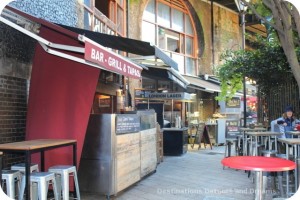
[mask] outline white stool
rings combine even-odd
[[[19,163],[11,166],[11,170],[18,170],[22,172],[24,175],[25,173],[25,163]],[[30,173],[35,172],[39,172],[38,164],[36,164],[32,163],[30,166]]]
[[[80,194],[77,176],[76,168],[75,166],[65,165],[56,165],[58,166],[53,166],[48,169],[49,172],[51,172],[55,173],[58,186],[58,193],[60,198],[61,192],[63,195],[63,200],[68,200],[69,198],[69,176],[73,174],[76,192],[77,199],[80,200]]]
[[[17,187],[18,193],[19,195],[20,189],[21,175],[20,171],[16,170],[2,170],[2,178],[3,182],[2,183],[2,188],[5,183],[6,187],[7,195],[12,198],[15,198],[16,194],[15,188],[15,183],[17,183]]]
[[[21,188],[24,187],[25,187],[26,183],[25,182],[25,163],[19,163],[11,166],[11,170],[19,170],[21,173],[22,177]],[[32,163],[31,162],[30,169],[30,173],[35,172],[39,172],[39,169],[38,164]],[[36,189],[35,185],[31,185],[31,192],[32,190],[31,197],[34,199],[36,199],[35,195],[37,192],[37,187]],[[19,200],[22,200],[23,198],[24,197],[19,194]]]
[[[47,200],[48,187],[50,183],[51,184],[52,184],[54,195],[55,200],[56,200],[60,199],[58,197],[57,186],[55,178],[55,174],[50,172],[35,172],[30,174],[30,183],[32,184],[36,183],[38,187],[38,199],[41,200]],[[25,176],[22,180],[22,183],[20,195],[21,196],[23,197],[25,188]],[[31,199],[33,199],[32,197]]]

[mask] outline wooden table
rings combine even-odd
[[[275,172],[292,170],[296,168],[296,166],[295,162],[288,160],[280,158],[273,157],[253,156],[234,156],[232,157],[224,158],[221,162],[224,166],[236,169],[247,170],[251,170],[256,172],[255,193],[255,200],[263,200],[264,196],[263,185],[263,172]]]
[[[61,147],[70,146],[74,147],[73,148],[73,165],[76,166],[77,162],[77,142],[76,140],[62,139],[40,139],[36,140],[32,140],[19,142],[0,144],[0,151],[4,152],[5,153],[24,153],[25,155],[25,164],[26,188],[25,192],[26,194],[26,199],[29,200],[30,198],[30,170],[31,158],[31,154],[36,153],[40,153],[41,165],[41,171],[45,171],[45,157],[44,155],[45,151]]]
[[[297,136],[299,139],[300,133],[300,131],[287,131],[286,133]]]
[[[263,132],[267,130],[266,128],[250,128],[240,127],[239,130],[242,135],[243,141],[243,155],[247,155],[247,139],[245,133],[250,132]]]
[[[289,150],[288,146],[290,145],[293,146],[294,150],[293,157],[294,155],[294,160],[296,161],[299,154],[298,152],[299,150],[299,148],[298,148],[300,144],[300,138],[279,138],[278,141],[284,143],[286,146],[286,159],[289,159]],[[297,191],[298,185],[299,175],[296,169],[295,172],[295,192]],[[288,195],[288,181],[287,184],[287,188],[286,192]],[[287,181],[289,177],[289,176],[288,172],[287,175]]]
[[[255,151],[255,155],[258,156],[258,137],[268,137],[269,141],[268,139],[269,145],[269,150],[272,150],[271,145],[271,141],[270,143],[271,137],[272,136],[276,137],[275,138],[275,150],[276,152],[278,148],[277,147],[277,136],[281,135],[283,133],[275,132],[247,132],[244,134],[250,136],[250,142],[252,143],[254,137],[255,143],[256,141],[255,147],[256,145]]]

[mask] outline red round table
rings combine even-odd
[[[292,170],[296,168],[296,166],[295,162],[288,160],[280,158],[273,157],[253,156],[234,156],[226,158],[225,158],[221,161],[223,165],[228,167],[230,168],[255,171],[256,173],[256,179],[257,177],[255,192],[256,192],[255,196],[255,200],[262,200],[263,198],[263,189],[262,172],[272,172],[285,171]]]

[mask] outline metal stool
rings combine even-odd
[[[263,149],[264,145],[259,143],[258,142],[257,149],[258,147],[257,151],[259,152],[256,152],[256,142],[254,141],[251,142],[250,140],[248,143],[247,149],[248,147],[247,153],[248,151],[248,155],[255,156],[256,154],[254,153],[257,153],[257,155],[261,155],[262,147]]]
[[[11,170],[18,170],[22,173],[24,174],[25,172],[25,163],[19,163],[11,166]],[[35,172],[39,172],[38,164],[36,164],[32,163],[30,166],[30,173]]]
[[[272,179],[272,186],[275,190],[276,188],[275,177],[276,173],[274,172],[264,172],[263,175],[263,185],[264,189],[266,189],[268,184],[267,185],[268,179],[268,177],[271,177]],[[262,156],[267,157],[276,157],[277,151],[275,150],[262,150],[261,153]]]
[[[235,143],[235,148],[236,152],[235,150],[235,155],[237,155],[237,146],[236,148],[237,139],[233,138],[226,138],[225,151],[224,157],[228,157],[232,156],[231,155],[231,145],[234,145]],[[227,155],[227,150],[228,152],[228,156]]]
[[[76,196],[78,200],[80,200],[80,194],[78,181],[77,176],[76,168],[75,166],[65,165],[56,165],[58,166],[53,166],[48,169],[49,172],[51,172],[55,173],[57,182],[58,184],[58,194],[60,199],[61,192],[63,195],[63,200],[68,200],[69,198],[69,176],[73,174],[75,186],[76,192]]]
[[[50,184],[52,184],[53,191],[55,200],[59,200],[58,195],[57,186],[55,178],[55,174],[50,172],[35,172],[30,175],[30,183],[32,184],[36,183],[38,187],[38,199],[41,200],[47,200],[48,186]],[[20,195],[23,197],[25,188],[25,178],[23,178],[22,181],[22,183]],[[33,197],[30,199],[34,199]]]
[[[16,194],[15,188],[15,183],[17,183],[17,187],[18,193],[19,195],[20,189],[21,174],[20,171],[16,170],[2,170],[2,180],[5,180],[2,183],[2,188],[5,183],[6,187],[6,191],[8,196],[12,198],[15,198]]]
[[[25,163],[19,163],[11,166],[11,170],[17,170],[21,172],[22,177],[21,188],[24,187],[25,187],[26,183],[25,182]],[[30,165],[30,173],[35,172],[39,172],[38,164],[31,163],[33,164]],[[37,189],[35,185],[31,185],[31,191],[32,191],[31,195],[33,199],[36,199],[36,197],[32,194],[36,194],[37,193]],[[23,194],[22,197],[19,193],[19,200],[22,200],[23,198]]]
[[[288,172],[277,172],[278,184],[278,185],[280,196],[284,196],[283,185],[283,177],[284,173],[290,173]],[[276,157],[286,159],[286,154],[276,154]],[[294,159],[292,155],[289,155],[289,160],[293,161]],[[290,180],[288,180],[289,179],[285,180],[285,187],[288,187],[286,186],[291,184],[286,183]]]

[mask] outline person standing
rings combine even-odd
[[[279,130],[282,134],[279,138],[292,138],[292,135],[286,132],[293,131],[296,126],[296,124],[300,123],[300,121],[294,116],[294,112],[292,107],[291,106],[287,106],[285,109],[285,111],[281,117],[276,120]]]

